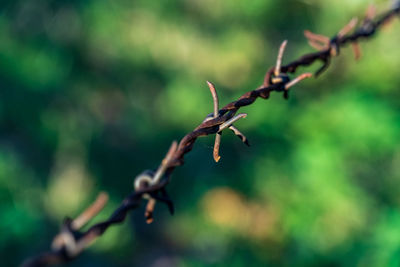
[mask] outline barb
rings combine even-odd
[[[244,113],[240,113],[242,114],[239,114],[233,117],[219,126],[218,133],[225,129],[229,127],[235,122],[242,118],[244,118],[248,115]]]
[[[300,75],[291,81],[287,82],[285,86],[285,90],[288,90],[296,84],[305,79],[310,78],[314,75],[311,73],[304,73]]]
[[[362,27],[366,28],[364,29],[369,29],[372,25],[373,27],[373,19],[375,18],[376,14],[376,9],[375,5],[371,4],[367,9],[362,23]],[[355,41],[351,43],[352,48],[355,60],[359,60],[362,56],[362,53],[361,48],[359,42]]]
[[[358,18],[352,18],[350,22],[341,29],[337,35],[338,38],[341,38],[346,35],[354,29],[358,22]]]
[[[84,211],[75,219],[66,218],[62,225],[60,233],[56,235],[52,243],[52,252],[46,253],[38,258],[26,261],[22,266],[47,266],[69,261],[78,255],[94,241],[99,235],[96,233],[97,229],[93,231],[89,231],[85,234],[80,234],[78,231],[101,211],[108,201],[108,196],[105,192],[101,192],[93,204]]]
[[[287,45],[287,40],[285,40],[281,45],[279,51],[277,59],[277,61],[274,73],[275,76],[279,76],[281,71],[281,66],[283,55]]]
[[[232,125],[228,127],[230,128],[228,129],[232,130],[235,135],[238,136],[241,141],[248,146],[250,146],[249,142],[246,136],[238,130],[235,126]]]
[[[312,33],[311,31],[307,30],[305,30],[304,33],[305,37],[307,38],[310,45],[311,46],[317,50],[320,51],[325,49],[329,46],[330,38],[326,36],[318,34]]]
[[[149,199],[145,215],[148,222],[152,221],[156,200],[165,203],[173,214],[173,207],[171,199],[167,196],[166,187],[175,168],[184,164],[184,156],[191,151],[197,138],[208,135],[214,134],[218,137],[222,130],[229,128],[246,144],[248,139],[231,124],[237,120],[245,116],[245,114],[236,114],[240,108],[254,103],[257,98],[268,99],[271,92],[283,92],[284,97],[288,98],[288,89],[298,82],[310,77],[311,73],[305,73],[290,81],[289,74],[296,72],[299,67],[306,67],[318,61],[323,63],[322,67],[316,72],[317,76],[328,68],[332,57],[339,55],[340,48],[348,44],[358,43],[360,40],[370,38],[374,35],[376,31],[400,13],[400,1],[396,0],[393,5],[392,9],[383,14],[376,20],[372,21],[372,15],[368,15],[364,23],[349,34],[356,25],[354,19],[337,34],[329,40],[328,46],[322,46],[327,40],[324,36],[307,33],[307,37],[311,43],[320,43],[319,51],[307,54],[288,64],[281,66],[282,57],[286,43],[284,42],[281,46],[276,65],[268,70],[264,78],[263,85],[256,89],[243,94],[239,99],[230,103],[218,110],[218,100],[214,86],[208,82],[214,101],[214,113],[210,115],[191,132],[184,136],[178,146],[175,141],[156,172],[149,170],[144,172],[134,180],[134,191],[123,200],[121,204],[107,220],[94,225],[84,232],[78,230],[91,219],[104,206],[96,203],[75,220],[67,219],[63,223],[61,231],[56,237],[51,251],[28,260],[22,265],[26,267],[39,266],[46,266],[71,261],[111,226],[123,222],[130,211],[138,207],[143,199]]]
[[[219,101],[217,93],[215,87],[211,82],[207,81],[207,83],[208,85],[213,98],[213,103],[214,111],[212,119],[213,118],[217,118],[219,114],[218,115],[219,105]],[[213,152],[213,157],[216,163],[217,162],[220,160],[219,150],[221,141],[221,137],[222,133],[217,133],[215,139],[214,147]]]
[[[215,161],[215,162],[219,162],[219,161],[221,157],[219,154],[220,145],[221,141],[222,134],[223,133],[219,132],[217,133],[216,133],[214,145],[213,152],[213,157]]]
[[[71,225],[72,229],[77,230],[81,228],[85,225],[101,211],[107,203],[108,201],[108,194],[104,192],[101,192],[98,196],[94,203],[90,206],[83,212],[74,220],[71,223]]]
[[[219,162],[220,158],[219,151],[221,140],[222,134],[222,130],[229,128],[236,135],[247,145],[249,145],[249,144],[246,137],[236,128],[232,125],[233,123],[241,118],[243,118],[247,116],[247,114],[239,114],[231,119],[220,126],[218,132],[216,133],[213,151],[213,157],[215,161],[215,162]],[[213,99],[214,111],[213,116],[208,115],[204,121],[209,121],[207,120],[215,119],[219,117],[219,102],[217,93],[215,87],[211,82],[207,81],[207,83],[211,92]]]

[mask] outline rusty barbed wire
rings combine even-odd
[[[208,135],[216,134],[213,155],[216,162],[220,159],[219,150],[221,138],[221,132],[227,128],[233,131],[245,144],[249,145],[247,137],[231,124],[248,115],[242,113],[236,114],[241,107],[247,106],[255,102],[257,98],[268,99],[271,92],[281,92],[286,100],[289,96],[289,89],[299,82],[313,75],[305,72],[292,80],[289,75],[295,73],[299,67],[306,67],[318,61],[322,61],[322,66],[316,71],[315,76],[322,74],[329,66],[332,59],[340,54],[340,49],[348,44],[352,45],[356,60],[361,56],[359,41],[373,36],[379,28],[391,21],[395,16],[400,14],[400,1],[393,1],[392,8],[376,19],[376,11],[374,7],[369,7],[361,24],[356,28],[358,21],[354,19],[331,38],[305,31],[305,35],[312,47],[317,48],[317,52],[306,54],[286,65],[282,65],[282,57],[288,41],[283,41],[279,51],[276,65],[270,68],[265,75],[263,83],[260,87],[244,94],[236,100],[219,109],[218,98],[214,84],[207,82],[213,98],[214,111],[205,118],[194,130],[183,137],[178,144],[175,140],[157,170],[146,170],[135,178],[133,192],[124,199],[121,204],[108,219],[92,226],[87,230],[83,232],[79,230],[101,211],[107,201],[108,197],[105,193],[100,193],[96,201],[76,219],[66,218],[62,224],[60,232],[54,238],[51,251],[42,254],[25,261],[22,266],[27,267],[48,266],[71,261],[100,236],[111,226],[123,222],[130,211],[138,207],[143,199],[148,200],[145,212],[146,221],[150,224],[153,220],[153,212],[157,201],[166,204],[172,215],[174,211],[173,203],[166,191],[166,186],[170,181],[171,175],[175,168],[184,164],[184,156],[191,151],[197,138]]]

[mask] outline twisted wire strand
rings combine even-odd
[[[259,88],[245,93],[235,101],[231,102],[218,110],[218,116],[208,117],[193,130],[182,138],[178,145],[174,142],[158,170],[162,169],[162,173],[158,173],[158,180],[154,182],[154,171],[146,171],[135,179],[135,190],[123,200],[120,205],[107,220],[93,225],[88,230],[81,232],[73,227],[74,220],[67,218],[63,222],[60,233],[53,239],[59,241],[57,246],[53,246],[52,250],[39,255],[25,261],[22,266],[27,267],[48,266],[70,261],[77,257],[81,252],[106,231],[109,227],[123,222],[130,211],[138,207],[143,199],[149,199],[146,211],[146,216],[150,222],[156,200],[165,203],[173,214],[173,205],[165,189],[175,168],[184,164],[184,156],[191,151],[197,138],[220,132],[220,126],[233,118],[241,107],[251,105],[259,98],[268,99],[271,92],[283,92],[286,98],[291,81],[286,74],[294,73],[301,67],[307,67],[318,61],[322,62],[321,68],[316,72],[316,76],[320,75],[328,68],[332,58],[339,55],[340,49],[348,44],[356,44],[361,40],[370,38],[376,34],[377,30],[396,16],[400,14],[400,5],[398,0],[392,8],[374,20],[366,18],[363,23],[350,34],[342,36],[338,34],[331,38],[329,44],[326,48],[316,52],[306,54],[286,65],[280,66],[280,75],[284,78],[278,83],[272,83],[276,66],[271,67],[266,73],[263,84]]]

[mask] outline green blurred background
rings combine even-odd
[[[106,219],[131,190],[134,177],[145,169],[157,167],[172,141],[182,137],[204,119],[212,110],[212,103],[206,80],[214,81],[223,105],[260,85],[266,70],[274,64],[279,45],[285,38],[289,41],[284,63],[312,50],[302,35],[305,29],[331,36],[354,16],[362,16],[370,1],[352,0],[319,1],[315,0],[251,1],[174,0],[164,1],[130,0],[30,0],[2,0],[0,8],[0,257],[2,266],[16,266],[25,259],[48,249],[65,216],[76,216],[103,190],[110,194],[110,203],[96,220]],[[362,44],[364,57],[355,63],[350,47],[342,51],[329,70],[318,79],[310,79],[293,88],[289,102],[276,93],[267,101],[260,100],[242,110],[250,115],[236,124],[249,137],[252,147],[246,147],[230,132],[223,133],[221,149],[222,160],[217,164],[212,159],[213,136],[200,139],[186,159],[186,164],[176,170],[168,190],[176,206],[176,214],[171,217],[164,205],[157,206],[154,224],[146,225],[142,208],[136,211],[120,226],[111,228],[70,266],[328,266],[400,266],[400,49],[400,26],[398,21],[384,29],[371,41]],[[388,1],[376,1],[381,12],[388,8]]]

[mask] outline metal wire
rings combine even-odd
[[[283,92],[284,96],[288,97],[289,87],[311,75],[303,74],[292,81],[289,77],[288,73],[295,73],[299,67],[306,67],[318,61],[323,62],[321,67],[316,73],[317,77],[329,67],[332,57],[339,55],[340,49],[348,44],[358,44],[359,40],[371,38],[381,26],[400,14],[400,4],[397,0],[392,8],[374,21],[370,15],[366,17],[359,27],[354,30],[352,34],[348,34],[350,29],[346,28],[346,34],[338,34],[331,38],[325,47],[319,46],[322,50],[312,53],[306,54],[286,65],[280,66],[282,55],[278,56],[278,64],[267,71],[262,86],[244,94],[236,100],[226,105],[209,116],[192,131],[182,138],[178,145],[174,142],[160,166],[156,171],[146,171],[137,177],[134,182],[134,191],[128,195],[108,219],[92,226],[86,231],[82,232],[77,229],[94,217],[104,204],[95,203],[84,212],[84,224],[81,215],[75,220],[68,218],[63,222],[60,233],[54,238],[52,250],[27,260],[21,265],[25,267],[48,266],[71,261],[106,231],[109,227],[123,222],[130,211],[138,207],[143,199],[148,200],[145,217],[149,223],[153,220],[153,211],[157,201],[165,203],[173,214],[173,204],[166,191],[166,187],[175,168],[184,164],[184,156],[191,151],[197,138],[208,135],[220,133],[224,128],[229,128],[236,133],[243,141],[247,142],[246,137],[231,124],[243,115],[235,115],[240,108],[254,103],[257,98],[268,99],[271,92]],[[327,40],[319,35],[318,40]],[[316,36],[307,32],[308,37]]]

